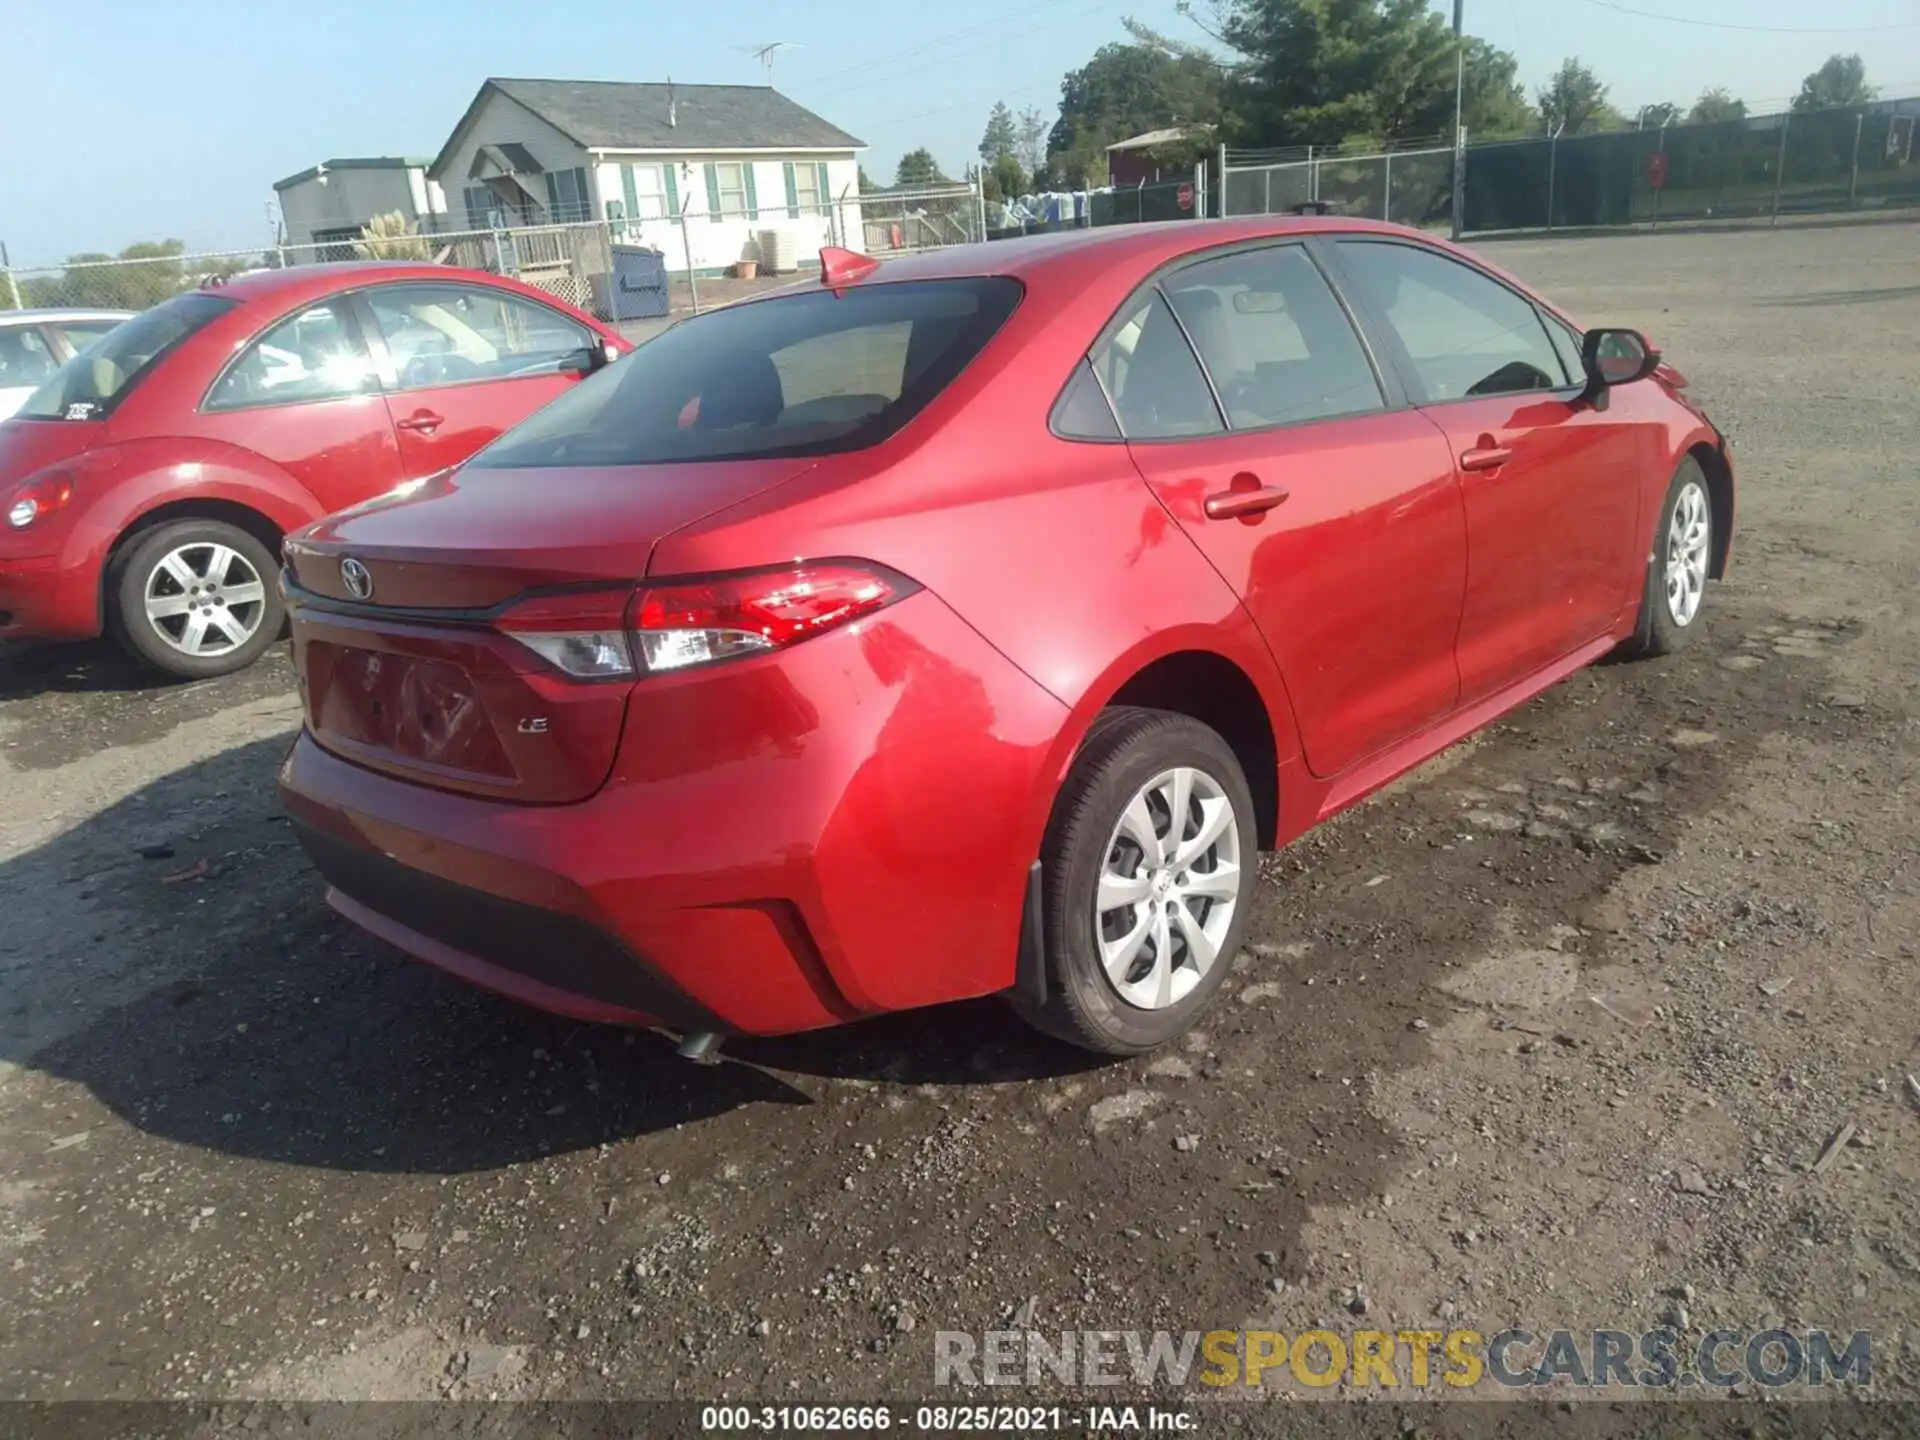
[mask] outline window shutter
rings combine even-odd
[[[756,168],[752,161],[745,161],[741,166],[743,170],[747,219],[758,220],[758,211],[754,172]]]
[[[818,193],[823,210],[830,206],[832,199],[828,177],[828,166],[826,162],[816,162]]]
[[[680,212],[680,204],[677,191],[676,166],[670,161],[661,166],[664,182],[666,203],[670,218],[678,219]]]
[[[636,220],[641,218],[639,206],[637,202],[637,190],[634,170],[632,164],[622,164],[620,168],[622,191],[624,199],[626,215]]]
[[[557,218],[560,212],[561,202],[558,182],[560,177],[558,172],[548,172],[545,177],[548,200],[549,219]]]
[[[720,207],[720,194],[715,163],[707,162],[704,167],[708,212],[711,220],[717,222],[721,218]]]
[[[794,219],[800,218],[796,180],[795,167],[793,162],[783,162],[783,175],[788,217]]]

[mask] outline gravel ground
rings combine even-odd
[[[1918,1071],[1914,790],[1920,419],[1911,356],[1920,325],[1920,230],[1892,225],[1498,243],[1487,253],[1586,317],[1646,327],[1733,434],[1744,489],[1733,579],[1713,593],[1707,635],[1677,659],[1589,670],[1268,863],[1251,945],[1206,1032],[1154,1060],[1102,1065],[1029,1035],[989,1002],[785,1041],[739,1044],[716,1069],[678,1063],[662,1039],[548,1019],[442,979],[335,920],[272,802],[271,773],[298,719],[283,656],[226,682],[148,690],[101,649],[10,651],[0,664],[0,1398],[894,1397],[929,1391],[934,1331],[1029,1323],[1041,1329],[1413,1326],[1871,1328],[1880,1393],[1913,1397],[1920,1298],[1920,1116],[1905,1077]]]

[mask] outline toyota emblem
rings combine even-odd
[[[373,593],[373,580],[367,568],[359,559],[349,557],[341,561],[340,570],[341,580],[349,594],[355,599],[368,600]]]

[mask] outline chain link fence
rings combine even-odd
[[[1920,204],[1920,159],[1914,152],[1920,100],[1894,100],[1862,108],[1789,112],[1719,123],[1475,143],[1465,149],[1463,230],[1472,234],[1522,229],[1599,228],[1687,220],[1751,218]],[[1309,208],[1429,228],[1452,225],[1452,150],[1433,146],[1354,156],[1336,150],[1227,153],[1221,213],[1232,216],[1294,213]]]
[[[1432,146],[1411,146],[1377,153],[1350,153],[1339,148],[1302,147],[1291,151],[1228,153],[1223,188],[1223,214],[1233,216],[1288,214],[1322,208],[1327,212],[1417,226],[1447,222],[1451,205],[1452,151]]]
[[[636,250],[652,251],[654,274],[664,272],[665,310],[674,315],[736,300],[817,266],[820,247],[835,243],[882,257],[985,240],[984,209],[979,190],[971,184],[945,184],[761,205],[741,197],[712,214],[645,196],[609,204],[607,218],[596,221],[427,233],[363,234],[360,239],[182,253],[177,246],[149,245],[121,258],[81,254],[60,265],[0,269],[0,308],[144,309],[175,294],[265,270],[355,260],[404,260],[512,276],[607,321],[626,316],[617,288],[623,260]]]

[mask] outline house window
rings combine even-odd
[[[656,165],[624,165],[620,167],[623,194],[627,216],[635,222],[665,218],[670,215],[662,166]]]
[[[554,223],[574,223],[587,221],[592,219],[586,170],[582,166],[566,170],[547,172],[546,179],[548,198],[548,217]]]
[[[505,222],[500,216],[500,203],[490,188],[483,184],[464,186],[463,197],[469,229],[478,231],[501,228]]]
[[[788,216],[795,219],[824,213],[827,192],[825,165],[813,162],[785,162],[784,167],[787,195]]]
[[[754,191],[753,167],[749,164],[734,162],[717,162],[706,165],[709,215],[716,221],[726,217],[757,219],[757,203]]]

